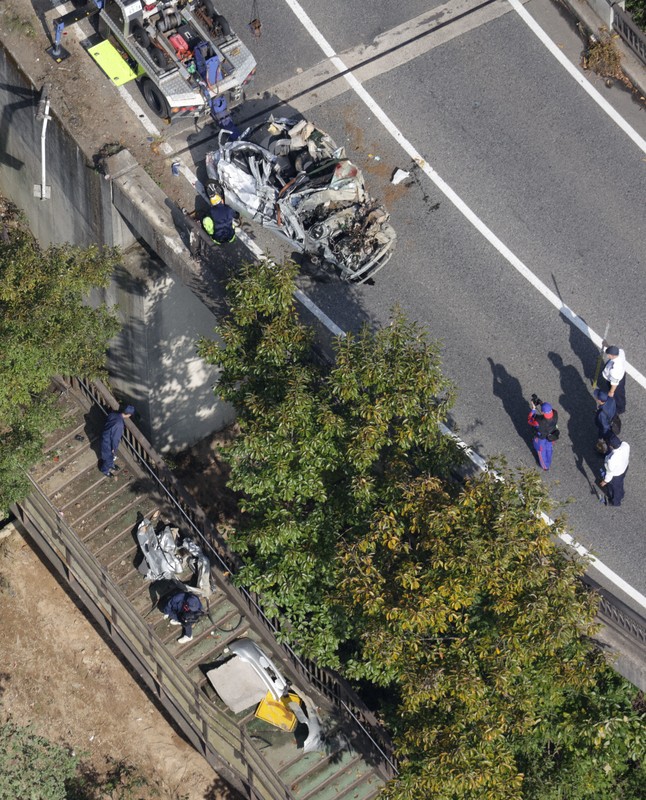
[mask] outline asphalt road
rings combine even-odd
[[[432,0],[375,0],[368,6],[359,0],[320,3],[304,0],[300,4],[337,54],[356,69],[370,95],[431,166],[534,275],[600,335],[609,321],[611,341],[625,348],[630,364],[646,375],[642,303],[646,292],[644,245],[645,155],[579,86],[504,0],[454,0],[446,4]],[[383,324],[396,304],[443,342],[445,371],[459,388],[452,424],[462,437],[486,458],[502,453],[513,467],[536,467],[526,422],[529,395],[535,392],[558,407],[562,432],[546,482],[573,536],[642,593],[646,593],[646,538],[642,492],[646,484],[646,394],[640,385],[628,377],[628,404],[622,436],[632,447],[626,501],[617,509],[600,506],[592,486],[602,462],[592,449],[596,436],[590,383],[599,350],[499,253],[421,170],[325,58],[320,47],[285,0],[261,2],[262,37],[254,41],[246,28],[249,10],[230,0],[218,0],[219,6],[254,51],[259,64],[254,93],[238,116],[244,121],[270,107],[305,113],[338,141],[364,170],[371,193],[384,199],[399,235],[396,254],[371,287],[351,287],[338,282],[302,281],[307,294],[341,327],[352,330],[364,322]],[[578,64],[583,44],[570,20],[551,0],[532,0],[525,6],[574,64]],[[642,136],[646,137],[646,112],[627,90],[591,80],[601,93]],[[192,156],[199,177],[204,153],[214,141],[192,136]],[[389,180],[396,166],[412,171],[409,184],[393,187]],[[279,254],[280,246],[255,231],[258,241]]]

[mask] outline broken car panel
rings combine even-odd
[[[387,210],[366,192],[362,171],[347,158],[343,147],[338,147],[328,135],[306,120],[271,118],[244,131],[238,139],[225,141],[226,131],[221,132],[218,150],[206,154],[207,176],[223,186],[227,204],[245,216],[278,234],[310,257],[314,263],[325,262],[338,270],[342,279],[360,283],[369,279],[388,262],[393,253],[396,237]]]

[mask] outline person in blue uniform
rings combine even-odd
[[[134,406],[130,405],[126,405],[122,411],[114,411],[109,414],[104,425],[101,437],[100,458],[100,463],[99,467],[101,472],[108,477],[114,477],[114,471],[117,469],[114,463],[119,445],[125,429],[125,419],[131,417],[135,412]]]
[[[170,595],[162,602],[161,609],[164,614],[164,618],[169,620],[171,625],[182,625],[182,635],[177,641],[182,644],[192,640],[192,626],[199,618],[204,613],[204,609],[199,598],[195,594],[179,591]]]
[[[225,204],[221,189],[216,183],[209,183],[206,188],[211,207],[209,214],[202,219],[202,226],[216,244],[232,243],[236,238],[236,230],[239,214]]]
[[[528,417],[528,423],[534,431],[533,445],[537,455],[539,464],[543,470],[547,471],[551,467],[553,452],[553,442],[557,436],[558,412],[548,403],[534,401]]]
[[[600,389],[595,389],[594,395],[597,405],[597,409],[595,415],[595,424],[597,428],[598,437],[595,449],[601,454],[605,455],[608,451],[608,447],[606,441],[606,437],[614,432],[612,426],[617,413],[615,399],[606,392]]]

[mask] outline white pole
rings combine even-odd
[[[42,200],[50,199],[51,194],[51,189],[46,183],[46,135],[47,125],[50,118],[49,112],[50,110],[49,85],[45,84],[42,89],[35,119],[43,121],[41,133],[41,184],[34,185],[34,196]]]
[[[48,194],[46,184],[46,131],[48,122],[50,118],[49,113],[50,105],[50,101],[48,97],[45,104],[43,123],[41,134],[41,200],[46,199]]]

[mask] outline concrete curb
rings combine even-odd
[[[621,55],[621,66],[624,73],[643,97],[646,97],[646,68],[620,38],[617,45]],[[603,27],[608,27],[603,19],[583,0],[558,0],[579,22],[587,33],[596,33]]]
[[[14,522],[8,522],[4,527],[0,528],[0,541],[4,540],[14,534],[19,533],[18,529]]]

